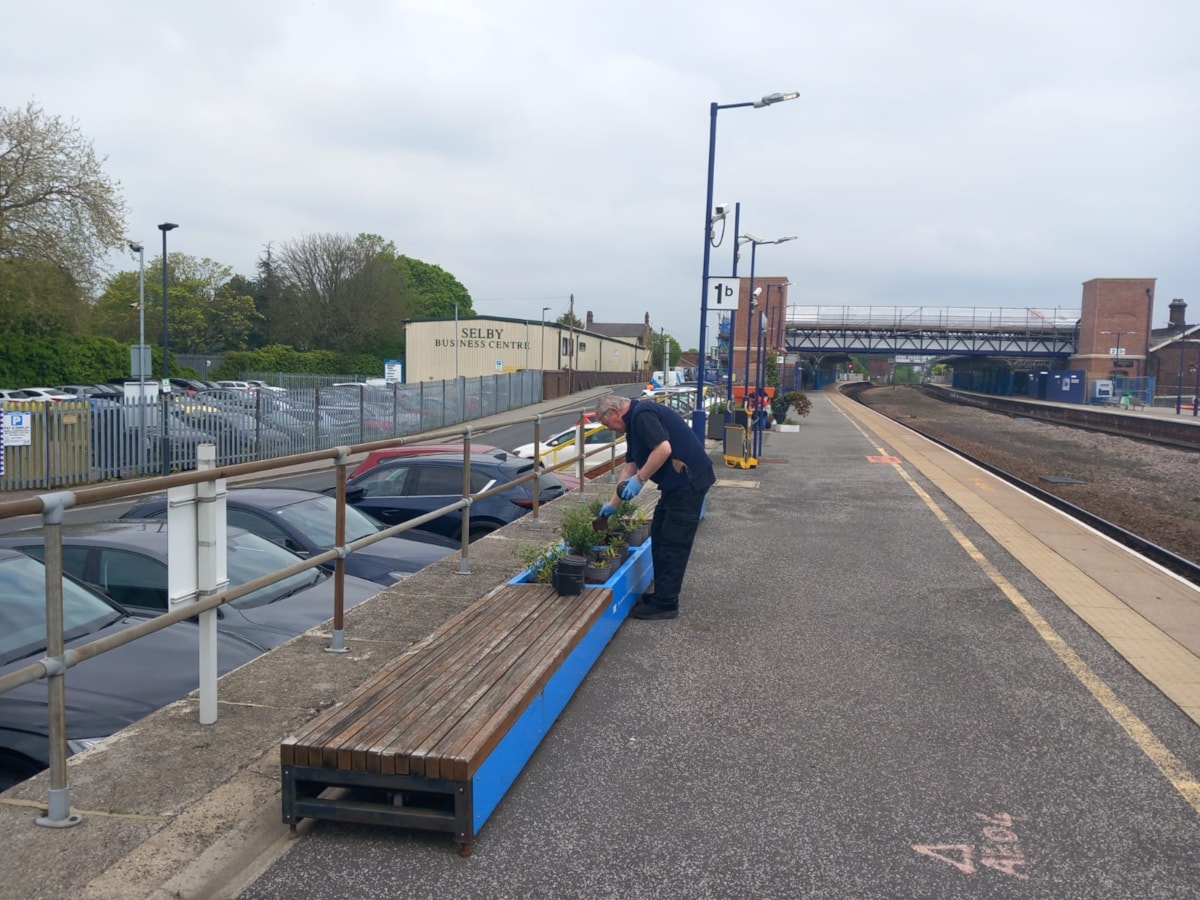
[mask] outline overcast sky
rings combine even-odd
[[[318,233],[379,233],[403,253],[446,268],[466,286],[479,313],[536,319],[565,313],[571,293],[580,319],[591,309],[599,322],[651,320],[689,348],[698,343],[710,102],[743,103],[777,91],[799,91],[800,99],[760,109],[728,109],[718,115],[715,201],[741,202],[742,230],[766,239],[797,234],[796,242],[758,248],[756,274],[790,278],[790,304],[1078,308],[1082,282],[1095,277],[1157,277],[1154,323],[1163,326],[1172,296],[1189,300],[1189,322],[1200,320],[1200,5],[1193,0],[824,0],[611,0],[602,4],[557,0],[208,0],[202,3],[46,1],[5,5],[0,106],[30,102],[80,125],[130,205],[129,234],[158,251],[160,221],[177,222],[168,248],[219,261],[248,276],[267,245]],[[712,275],[730,274],[733,223],[712,258]]]

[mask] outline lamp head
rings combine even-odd
[[[131,251],[135,253],[139,253],[143,252],[143,246],[140,242],[128,241],[128,247]]]
[[[177,224],[168,222],[157,225],[158,229],[164,232],[164,234],[169,231],[175,229],[179,227]]]
[[[739,243],[745,243],[749,242],[754,243],[762,243],[763,241],[758,236],[748,232],[744,232],[738,239]]]
[[[763,96],[760,101],[753,103],[754,107],[759,108],[771,105],[777,103],[795,99],[799,97],[799,92],[789,92],[783,93],[777,92]]]
[[[789,241],[798,240],[797,236],[787,236],[776,239],[773,243],[778,244]]]

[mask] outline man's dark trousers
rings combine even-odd
[[[653,594],[645,597],[645,601],[654,606],[669,609],[677,609],[679,596],[708,487],[696,490],[689,486],[660,494],[651,523],[651,548],[654,582]]]

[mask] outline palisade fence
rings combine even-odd
[[[4,428],[0,430],[0,490],[48,490],[162,473],[164,451],[169,472],[196,468],[196,448],[202,443],[214,443],[219,466],[407,436],[459,424],[536,403],[542,399],[542,372],[528,371],[408,385],[322,384],[253,391],[209,391],[192,395],[176,392],[142,403],[136,397],[125,401],[95,399],[52,403],[4,402]]]

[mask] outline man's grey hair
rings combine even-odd
[[[597,418],[601,418],[610,410],[616,410],[622,414],[630,403],[629,398],[610,393],[602,396],[596,401],[595,412]]]

